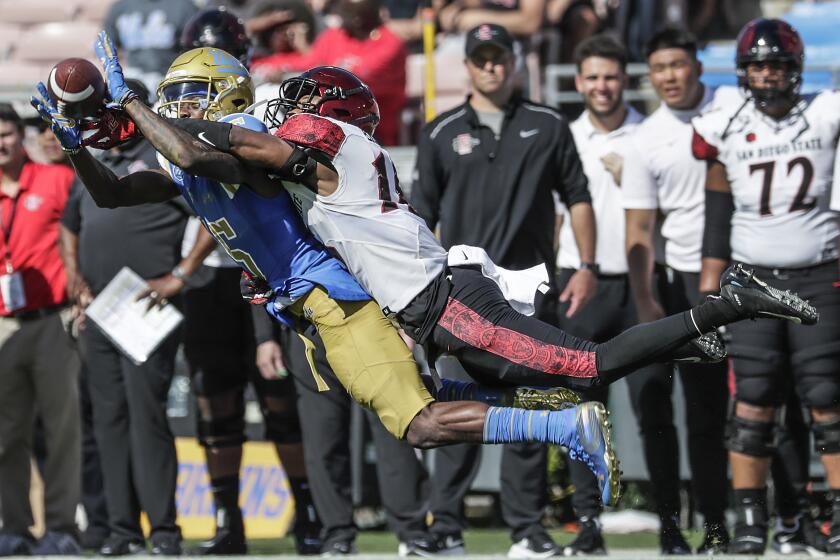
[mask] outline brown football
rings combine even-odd
[[[75,119],[94,116],[102,109],[106,87],[102,75],[97,67],[88,60],[80,58],[68,58],[58,63],[50,72],[47,85],[48,91],[59,112]]]

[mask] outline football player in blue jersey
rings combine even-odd
[[[224,135],[205,135],[201,142],[136,101],[136,95],[126,86],[113,44],[103,32],[97,41],[97,52],[105,66],[112,105],[125,111],[146,137],[170,163],[168,171],[141,171],[119,179],[98,163],[84,147],[78,124],[59,113],[49,100],[43,84],[39,85],[40,98],[32,97],[33,105],[52,127],[80,177],[99,205],[112,207],[164,201],[182,194],[225,249],[246,271],[269,284],[276,305],[282,308],[279,319],[298,326],[309,322],[317,328],[337,377],[355,400],[376,413],[389,431],[423,449],[461,442],[503,443],[517,441],[551,442],[568,448],[572,457],[586,463],[598,479],[604,503],[613,503],[619,492],[618,469],[602,404],[590,403],[560,410],[527,410],[472,401],[436,402],[422,381],[410,352],[394,327],[340,262],[309,234],[284,190],[276,188],[263,169],[246,165],[223,151],[229,147]],[[202,117],[212,121],[246,108],[250,97],[236,94],[250,88],[249,74],[233,56],[218,50],[202,48],[181,55],[199,57],[202,71],[163,96],[161,112],[179,117]]]

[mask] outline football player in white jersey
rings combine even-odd
[[[586,388],[610,383],[649,363],[669,360],[688,342],[718,326],[747,318],[770,315],[811,324],[817,320],[816,310],[794,297],[782,297],[744,270],[733,268],[721,276],[721,298],[709,300],[685,312],[633,328],[602,344],[584,341],[517,311],[503,294],[502,287],[514,292],[522,286],[509,282],[480,249],[458,246],[447,254],[421,219],[412,213],[400,194],[398,179],[387,153],[366,133],[378,120],[378,109],[370,90],[350,72],[334,67],[318,67],[283,82],[275,106],[289,111],[281,124],[270,106],[266,116],[277,129],[272,136],[218,123],[180,119],[178,123],[195,134],[206,133],[225,138],[226,149],[244,161],[269,169],[276,177],[299,184],[296,193],[304,220],[317,238],[334,251],[386,312],[393,314],[409,336],[437,352],[446,351],[460,358],[468,370],[479,371],[512,385],[560,386]],[[532,298],[539,282],[534,282],[523,299]],[[521,310],[533,309],[533,301],[515,304]]]
[[[806,95],[800,94],[805,49],[797,32],[783,20],[757,19],[746,25],[738,36],[736,61],[738,80],[746,95],[745,100],[717,107],[692,121],[696,132],[691,145],[696,158],[707,160],[705,227],[700,291],[716,291],[715,277],[733,261],[744,264],[783,289],[796,290],[820,308],[822,316],[818,327],[811,329],[766,320],[729,326],[736,384],[734,415],[730,418],[727,437],[738,518],[729,552],[762,554],[767,540],[766,479],[773,447],[776,410],[787,400],[786,373],[791,372],[800,401],[810,409],[815,446],[821,455],[833,501],[834,514],[828,552],[840,552],[840,324],[840,294],[836,282],[838,274],[838,215],[829,209],[835,163],[836,140],[840,131],[840,93],[829,91]]]
[[[523,287],[520,278],[513,282],[477,248],[458,246],[456,255],[445,253],[421,219],[411,213],[401,196],[393,164],[385,151],[360,126],[370,131],[378,121],[378,108],[369,89],[351,73],[335,67],[318,67],[281,84],[278,105],[288,108],[288,116],[273,136],[224,123],[180,118],[172,122],[204,141],[185,143],[168,122],[147,118],[140,128],[155,133],[156,139],[175,158],[183,159],[194,173],[208,172],[218,173],[219,146],[249,165],[268,169],[276,178],[306,186],[313,205],[299,208],[310,230],[341,257],[349,269],[385,310],[391,311],[409,335],[435,352],[447,351],[460,358],[469,370],[487,374],[509,385],[588,387],[608,384],[651,362],[671,360],[688,342],[725,324],[764,315],[813,325],[818,319],[817,310],[791,293],[783,296],[745,270],[733,267],[721,276],[721,297],[707,301],[682,313],[630,329],[601,344],[578,339],[516,310],[532,311],[539,280]],[[521,413],[507,408],[498,418],[493,406],[481,420],[467,411],[447,415],[436,402],[447,422],[454,421],[470,431],[483,425],[481,441],[499,443],[531,437],[522,431]],[[609,503],[619,490],[615,462],[607,452],[597,464],[604,503]],[[486,400],[476,388],[450,384],[437,391],[438,401],[469,397]],[[609,446],[604,407],[599,405],[576,407],[601,425],[602,442]],[[33,98],[42,115],[54,122],[54,131],[63,138],[71,126]],[[274,186],[261,183],[252,190],[267,201],[287,192],[279,180]],[[338,311],[318,318],[343,323],[351,317]],[[404,275],[404,269],[417,270],[426,282]],[[429,406],[416,416],[424,420],[434,413]],[[274,312],[283,306],[282,298],[267,307]],[[434,446],[438,441],[416,441],[421,446]],[[425,426],[422,421],[409,423],[409,428]],[[74,130],[65,137],[73,142]],[[443,431],[428,436],[442,437]]]

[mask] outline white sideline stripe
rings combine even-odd
[[[50,73],[49,80],[52,91],[59,96],[60,100],[64,102],[77,102],[82,101],[91,96],[94,92],[93,86],[89,84],[85,89],[80,92],[74,93],[70,93],[65,91],[58,86],[55,76],[57,70],[53,68]]]

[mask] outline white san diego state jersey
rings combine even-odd
[[[360,283],[379,304],[386,314],[399,312],[409,303],[445,269],[447,254],[422,218],[414,214],[403,198],[394,166],[387,152],[356,126],[313,114],[297,114],[289,117],[274,134],[294,144],[314,148],[327,155],[338,174],[337,190],[329,196],[318,196],[302,185],[284,182],[307,226],[320,241],[337,254]]]
[[[696,158],[719,161],[725,165],[734,200],[735,210],[732,220],[731,245],[733,260],[766,267],[794,268],[811,266],[837,258],[838,215],[829,209],[840,120],[840,93],[831,91],[805,96],[785,118],[777,121],[758,111],[752,100],[719,106],[692,121],[695,131],[692,148]]]

